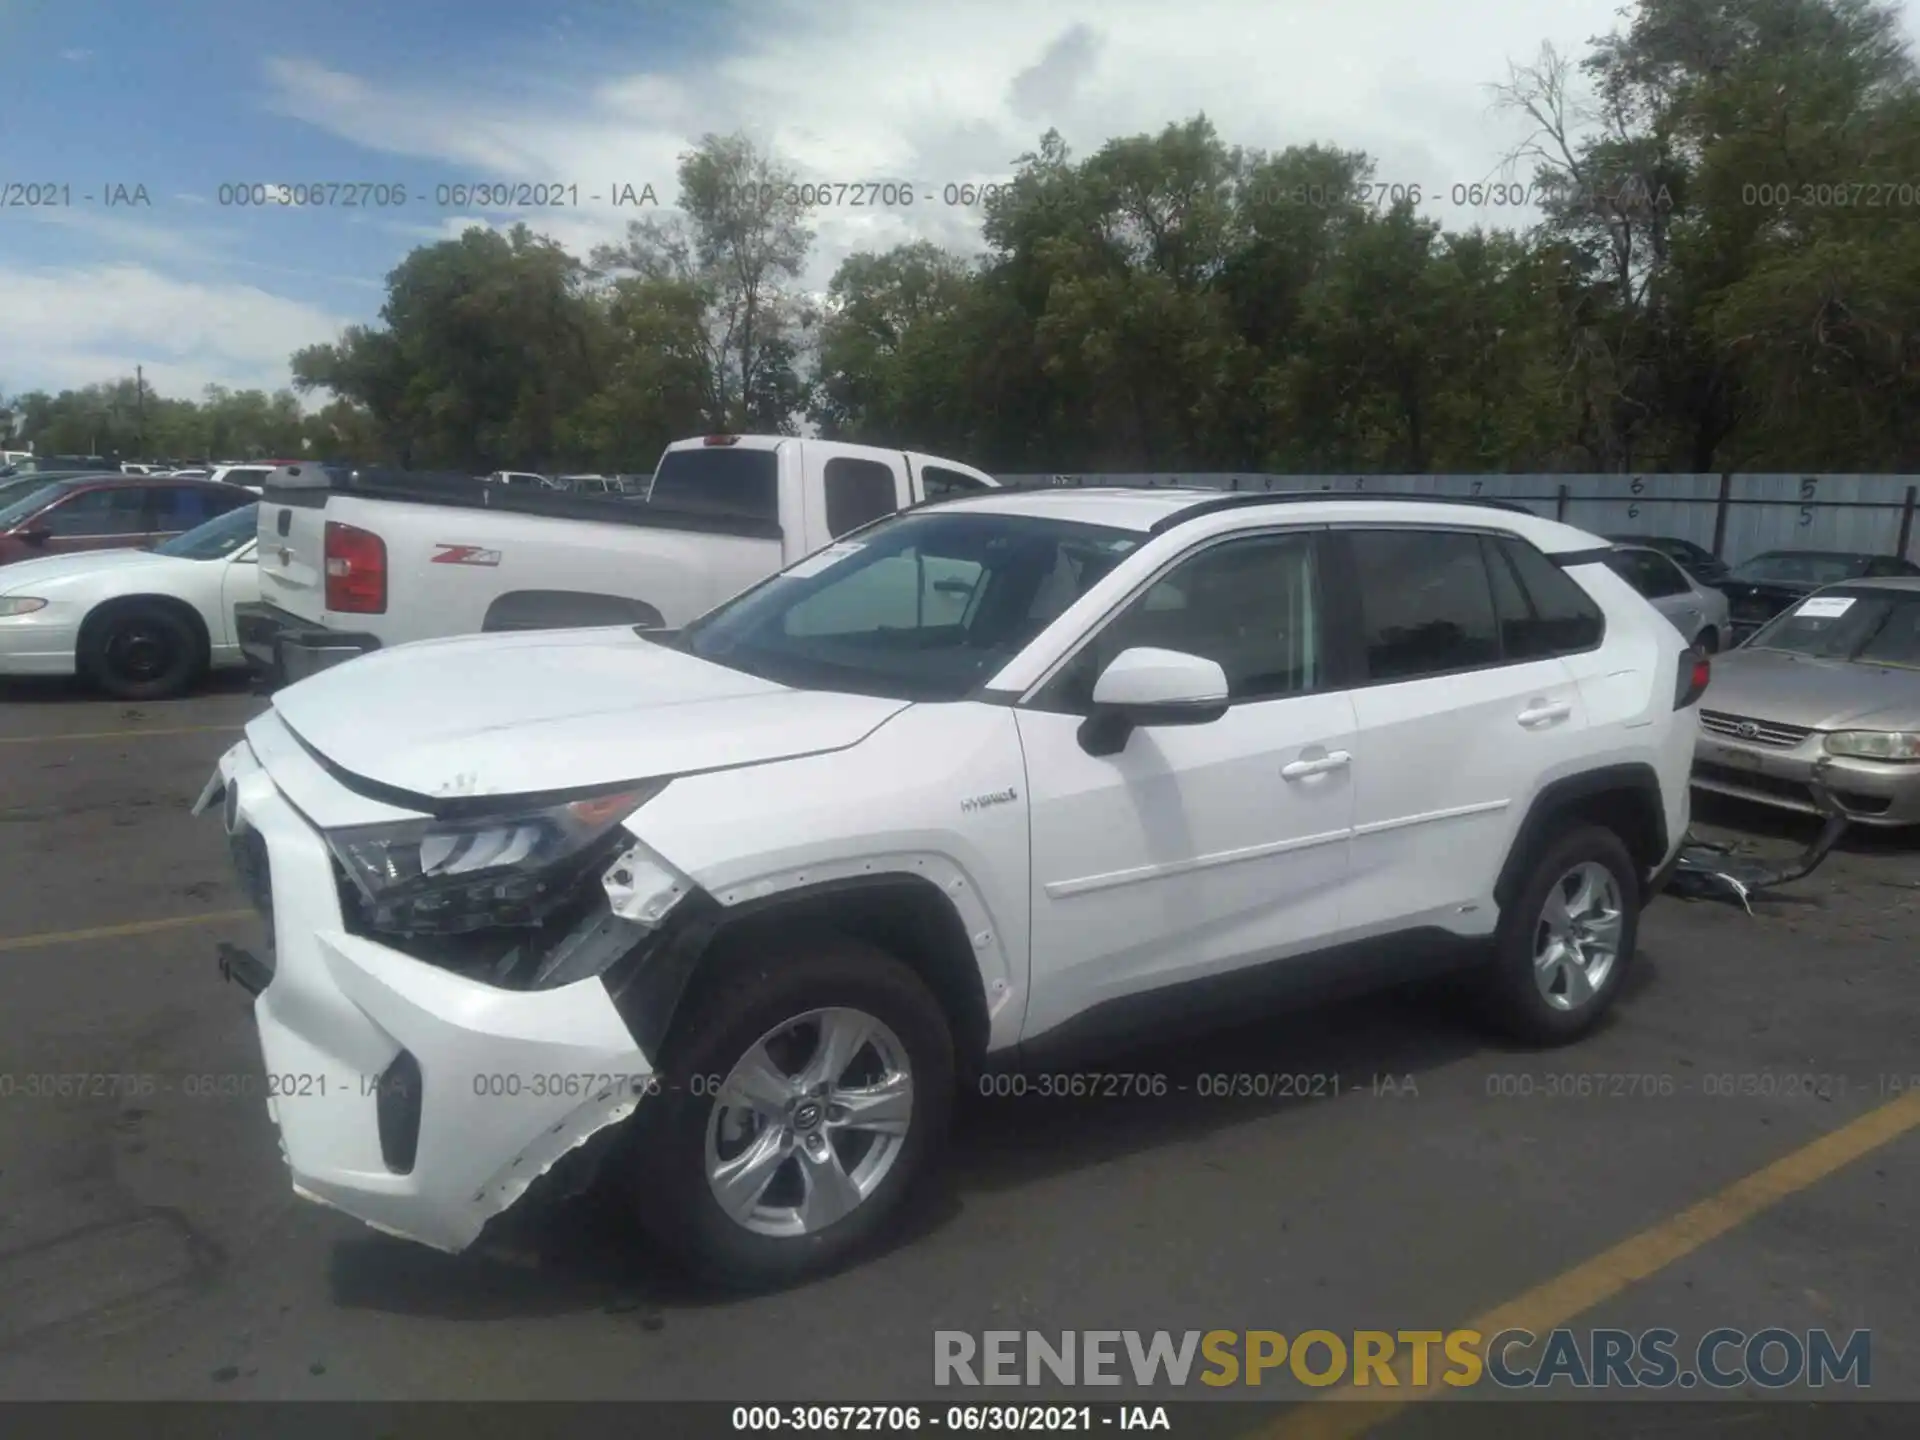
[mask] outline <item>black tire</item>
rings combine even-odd
[[[117,605],[86,620],[80,645],[79,670],[95,687],[120,700],[152,700],[172,698],[184,693],[207,668],[205,644],[195,625],[171,606],[137,603]]]
[[[1716,627],[1708,626],[1695,639],[1695,645],[1709,655],[1718,653],[1721,647],[1720,633]]]
[[[1495,954],[1483,977],[1482,995],[1488,1017],[1503,1034],[1526,1045],[1545,1047],[1563,1045],[1586,1035],[1609,1009],[1631,967],[1636,949],[1641,895],[1636,866],[1624,843],[1613,831],[1582,822],[1558,834],[1530,866],[1511,906],[1502,915],[1495,939]],[[1595,861],[1611,873],[1620,897],[1621,928],[1616,960],[1587,1000],[1568,1010],[1550,1004],[1535,978],[1534,957],[1550,890],[1577,866]]]
[[[640,1103],[615,1172],[634,1214],[667,1253],[698,1276],[732,1290],[763,1290],[788,1285],[836,1268],[879,1239],[918,1180],[932,1168],[942,1152],[953,1105],[955,1058],[949,1022],[932,992],[908,966],[876,947],[835,933],[814,933],[734,946],[708,963],[674,1022],[657,1065],[661,1089]],[[850,1214],[814,1233],[776,1238],[750,1230],[722,1209],[706,1178],[708,1129],[717,1101],[714,1092],[736,1064],[764,1035],[800,1014],[829,1007],[852,1007],[883,1022],[904,1047],[912,1079],[912,1112],[899,1153],[872,1192]]]

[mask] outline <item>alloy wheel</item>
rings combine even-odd
[[[1562,1012],[1583,1008],[1605,984],[1619,960],[1624,921],[1620,887],[1610,868],[1597,862],[1587,860],[1563,874],[1549,890],[1536,926],[1533,964],[1536,987],[1549,1006]]]
[[[901,1155],[913,1114],[913,1079],[905,1047],[889,1027],[864,1011],[838,1007],[807,1011],[766,1033],[737,1061],[717,1091],[707,1127],[705,1162],[710,1192],[725,1214],[750,1231],[775,1238],[813,1234],[847,1217],[875,1192]]]

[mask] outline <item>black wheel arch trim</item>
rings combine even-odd
[[[526,589],[503,592],[489,604],[482,623],[482,633],[508,633],[534,630],[633,625],[651,630],[664,628],[664,618],[658,608],[635,598],[592,591],[556,589]]]
[[[1524,883],[1529,866],[1561,817],[1602,796],[1626,794],[1646,804],[1651,821],[1656,852],[1651,863],[1643,864],[1637,878],[1645,894],[1653,876],[1671,848],[1671,838],[1667,835],[1664,799],[1657,771],[1647,762],[1626,762],[1601,767],[1552,780],[1535,795],[1515,835],[1495,884],[1494,898],[1504,913]],[[1634,836],[1620,837],[1632,850]]]
[[[953,1024],[956,1056],[963,1069],[981,1063],[991,1019],[964,919],[936,885],[919,876],[893,870],[823,881],[724,906],[703,888],[696,888],[676,907],[659,929],[601,974],[601,982],[639,1048],[654,1064],[696,977],[717,943],[729,933],[790,915],[801,924],[834,930],[833,903],[839,901],[871,903],[889,894],[937,915],[959,941],[947,954],[958,955],[962,944],[972,973],[964,974],[956,962],[919,948],[897,956],[925,980]],[[863,926],[850,926],[845,933],[865,936]]]

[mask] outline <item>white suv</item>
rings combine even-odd
[[[1620,991],[1644,905],[1683,839],[1704,659],[1604,562],[1606,542],[1560,524],[1488,505],[1355,496],[1079,489],[968,495],[876,521],[674,633],[620,627],[426,641],[374,653],[284,689],[221,762],[197,809],[221,796],[238,868],[274,930],[269,958],[223,946],[222,970],[252,990],[274,1113],[296,1190],[387,1231],[457,1251],[553,1165],[610,1162],[641,1222],[702,1271],[737,1284],[779,1282],[835,1263],[883,1224],[938,1148],[953,1095],[991,1070],[1247,1014],[1249,1005],[1348,992],[1438,970],[1469,967],[1505,1029],[1532,1043],[1564,1043],[1590,1029]]]

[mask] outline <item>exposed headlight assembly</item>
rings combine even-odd
[[[48,603],[45,599],[19,596],[0,597],[0,618],[30,614],[46,608]]]
[[[537,926],[574,895],[585,871],[609,859],[620,847],[619,823],[666,787],[667,780],[653,780],[612,793],[466,819],[431,819],[338,829],[327,833],[327,842],[364,904],[365,919],[374,929],[399,933],[455,934],[490,928]]]
[[[1826,737],[1825,748],[1828,753],[1850,757],[1894,762],[1920,761],[1920,731],[1885,731],[1853,730],[1833,732]]]

